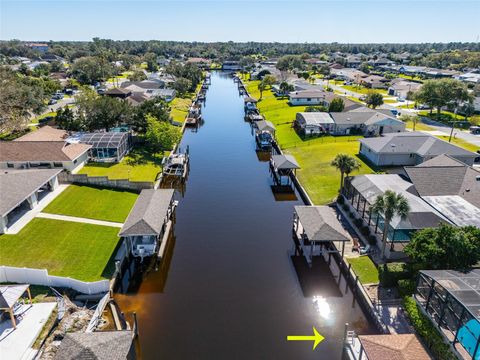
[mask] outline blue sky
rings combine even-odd
[[[477,41],[480,34],[480,0],[369,0],[312,0],[308,1],[282,0],[218,0],[214,1],[160,0],[135,1],[87,0],[26,1],[20,0],[0,0],[0,39],[41,40],[89,40],[93,37],[136,40],[230,41],[331,42],[353,43],[378,42],[430,42]]]

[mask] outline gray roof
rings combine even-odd
[[[402,219],[396,215],[392,220],[391,226],[396,229],[421,229],[429,227],[437,227],[441,222],[448,223],[448,220],[421,198],[417,194],[414,186],[410,183],[402,179],[399,175],[393,174],[369,174],[365,175],[359,175],[352,178],[351,184],[366,200],[369,204],[373,204],[379,195],[383,195],[385,191],[390,190],[403,195],[407,200],[410,207],[410,211],[406,219]]]
[[[121,84],[121,88],[126,88],[133,85],[139,87],[143,89],[159,89],[163,85],[161,81],[155,80],[144,80],[142,81],[136,81],[130,82],[132,81],[126,81]]]
[[[329,113],[325,112],[301,112],[296,115],[297,120],[303,120],[303,121],[306,125],[310,125],[312,126],[316,125],[329,124],[333,124],[334,122],[332,118]]]
[[[300,222],[307,236],[309,241],[350,241],[351,237],[338,220],[337,215],[333,209],[327,206],[295,206],[295,211],[297,214]]]
[[[274,125],[269,121],[263,120],[259,120],[261,121],[256,121],[255,124],[259,131],[269,131],[273,132],[276,129]]]
[[[298,169],[301,167],[300,166],[296,160],[292,155],[272,155],[272,160],[276,168],[281,170],[284,169]]]
[[[0,175],[0,187],[2,194],[0,198],[0,216],[4,216],[6,215],[25,200],[33,193],[62,171],[62,169],[36,169],[34,170],[1,170]]]
[[[480,208],[480,172],[469,166],[447,155],[440,155],[419,165],[411,167],[405,167],[405,171],[417,190],[420,196],[437,196],[458,195],[470,203]]]
[[[382,123],[382,124],[399,125],[403,125],[403,122],[391,116],[375,111],[363,107],[359,107],[351,111],[336,113],[330,113],[336,125],[359,125],[363,124],[368,125],[372,125]]]
[[[98,332],[82,333],[84,332],[68,333],[63,339],[55,356],[55,360],[117,360],[131,358],[130,353],[132,349],[133,335],[132,331],[107,331],[103,332]]]
[[[174,193],[174,189],[144,189],[141,192],[127,218],[118,236],[151,235],[159,235],[161,232],[165,217]]]
[[[328,94],[324,91],[318,90],[304,90],[302,91],[298,91],[292,92],[289,94],[290,98],[327,98]]]
[[[479,155],[469,151],[430,135],[419,132],[403,132],[397,133],[386,134],[381,137],[360,139],[360,142],[375,152],[380,153],[389,153],[406,154],[415,153],[421,156],[434,156],[443,154],[447,154],[453,156],[466,156],[475,158]]]

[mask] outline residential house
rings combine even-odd
[[[174,189],[146,189],[142,190],[118,235],[123,238],[126,245],[133,256],[141,258],[154,255],[158,249],[158,247],[167,228],[167,224],[171,216],[175,206],[173,199]]]
[[[58,175],[63,169],[48,169],[18,170],[9,169],[7,170],[0,170],[0,186],[2,193],[0,200],[0,234],[5,233],[9,227],[21,217],[23,213],[36,207],[39,201],[45,197],[45,195],[56,188],[58,184]]]
[[[90,145],[73,143],[73,144],[63,141],[0,141],[0,169],[17,169],[40,168],[62,168],[71,172],[78,171],[87,162],[88,156],[88,151],[91,147]]]
[[[346,81],[351,82],[360,82],[361,79],[367,76],[368,75],[361,71],[356,69],[343,68],[341,69],[333,69],[331,70],[331,74],[337,79]]]
[[[91,147],[88,151],[89,159],[98,162],[120,162],[129,152],[133,145],[132,137],[130,132],[117,132],[112,131],[108,132],[80,133],[68,139],[67,141],[76,142],[89,145]]]
[[[334,96],[333,94],[325,91],[319,90],[303,90],[301,91],[295,91],[290,93],[289,97],[291,105],[310,105],[314,106],[319,105],[325,106],[327,107],[333,98]]]
[[[361,63],[362,63],[362,59],[358,56],[354,55],[348,55],[345,59],[345,63],[346,67],[351,68],[358,68]]]
[[[47,52],[49,48],[49,45],[46,43],[42,43],[34,42],[32,43],[26,43],[25,46],[30,48],[33,50],[43,53]]]
[[[191,57],[185,62],[187,63],[194,64],[201,68],[205,69],[210,67],[211,63],[211,60],[205,58],[197,57]]]
[[[366,136],[376,136],[389,133],[397,133],[405,131],[405,123],[391,116],[364,107],[360,107],[351,111],[330,114],[335,124],[333,131],[334,135],[362,134]]]
[[[222,70],[229,71],[236,71],[241,70],[241,66],[240,66],[238,61],[224,61],[222,65]]]
[[[323,112],[300,112],[296,114],[295,125],[300,132],[305,135],[315,135],[326,134],[332,132],[334,128],[334,122],[332,118],[329,113]]]
[[[388,89],[388,95],[406,99],[409,93],[412,93],[418,91],[422,86],[422,84],[420,83],[400,79],[397,81],[392,81],[392,82]]]
[[[129,91],[133,93],[141,93],[150,94],[157,90],[165,87],[165,83],[159,79],[149,79],[151,80],[133,81],[126,81],[121,84],[121,88]]]
[[[466,226],[470,225],[480,227],[480,171],[448,155],[440,155],[432,159],[424,162],[416,166],[409,166],[404,168],[408,180],[414,185],[419,196],[456,226]]]
[[[126,99],[130,96],[132,95],[132,91],[127,89],[121,88],[110,88],[112,89],[108,89],[105,93],[106,96],[117,98],[125,100]]]
[[[478,154],[472,152],[459,147],[448,142],[427,134],[419,132],[402,132],[393,134],[386,134],[381,137],[360,139],[360,154],[376,166],[407,166],[416,165],[442,154],[446,154],[469,165],[472,165],[480,160]]]
[[[358,82],[365,87],[374,89],[385,88],[387,87],[386,82],[387,84],[388,80],[382,76],[376,75],[369,75],[358,79],[357,82]]]
[[[155,90],[152,94],[152,96],[163,98],[166,102],[169,102],[176,98],[176,91],[173,89],[157,89],[159,90]]]
[[[372,60],[368,61],[369,65],[376,67],[376,68],[384,66],[390,66],[395,64],[396,63],[384,57],[382,57],[375,60]]]
[[[479,84],[480,82],[480,73],[470,72],[466,72],[468,73],[465,73],[454,76],[455,79],[465,82],[475,84]]]
[[[377,246],[381,249],[384,230],[387,234],[386,258],[392,259],[405,257],[403,250],[404,246],[410,241],[414,232],[422,229],[436,227],[443,223],[451,223],[442,214],[433,208],[425,201],[419,197],[413,184],[403,179],[398,174],[368,174],[346,178],[342,193],[349,208],[358,218],[362,219],[364,224],[369,227],[371,234],[375,235]],[[388,190],[393,191],[402,195],[408,200],[410,210],[405,220],[398,216],[394,216],[389,225],[388,229],[385,228],[385,223],[383,215],[374,213],[370,211],[371,206],[374,204],[378,196],[383,194]]]

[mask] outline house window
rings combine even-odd
[[[73,162],[73,164],[76,164],[77,163],[77,159],[76,158]]]
[[[415,157],[414,156],[414,154],[412,153],[408,156],[411,158]]]
[[[12,163],[7,163],[7,168],[14,168],[14,164]]]
[[[63,164],[60,162],[54,162],[54,167],[63,167]]]
[[[307,98],[307,101],[311,101],[311,98]]]

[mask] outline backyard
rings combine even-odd
[[[155,182],[161,169],[161,162],[163,158],[163,155],[157,154],[153,154],[144,148],[134,148],[120,163],[103,163],[91,162],[85,165],[78,173],[81,174],[86,174],[90,176],[106,176],[110,179],[127,179],[131,181],[148,182]]]
[[[128,215],[138,196],[136,193],[125,191],[75,185],[72,184],[50,203],[42,212],[70,216],[85,218],[108,221],[123,223]]]
[[[378,270],[375,266],[371,259],[367,256],[360,256],[353,258],[347,258],[347,261],[351,264],[352,268],[355,273],[359,278],[362,284],[366,284],[379,283],[379,274]]]
[[[118,228],[81,223],[35,218],[16,235],[0,235],[0,261],[3,266],[26,267],[38,269],[47,269],[50,275],[69,277],[83,281],[96,281],[104,279],[109,279],[113,272],[113,267],[108,263],[118,243]]]
[[[302,168],[297,173],[299,179],[314,203],[318,205],[329,203],[335,198],[339,191],[340,174],[330,163],[338,153],[345,153],[356,157],[359,149],[358,136],[346,136],[336,137],[330,136],[320,137],[303,140],[292,127],[297,112],[305,111],[305,106],[289,106],[287,98],[283,99],[275,97],[271,90],[263,91],[263,99],[256,104],[263,115],[276,126],[276,137],[279,144],[284,151],[295,156]],[[257,88],[258,81],[246,82],[249,94],[259,100],[260,94]],[[366,173],[373,173],[372,169],[359,158],[357,158],[361,165],[360,171],[351,174]]]

